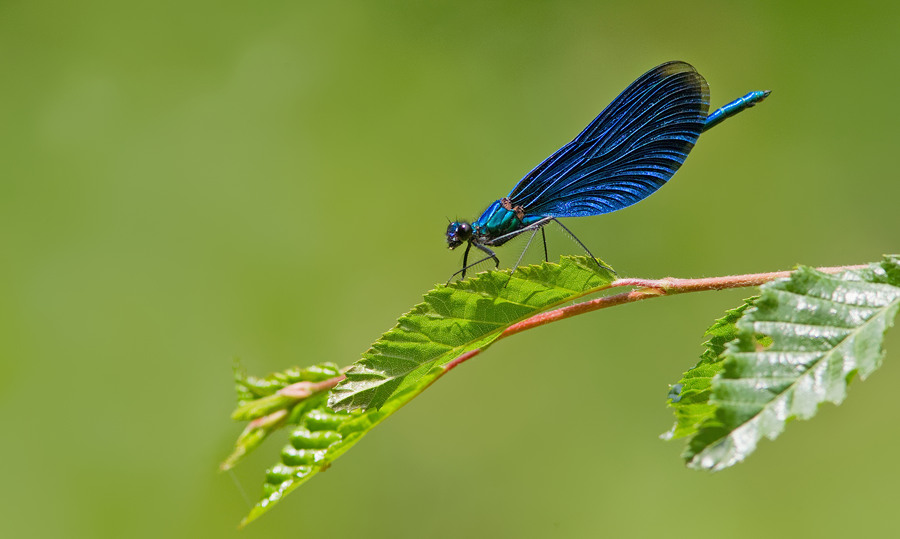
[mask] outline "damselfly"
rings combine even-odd
[[[753,91],[708,114],[709,90],[707,82],[690,64],[673,60],[647,72],[630,85],[573,140],[558,150],[521,179],[507,196],[494,202],[474,222],[458,221],[449,224],[446,235],[450,250],[467,242],[462,269],[454,274],[464,278],[468,268],[491,259],[499,266],[499,260],[492,249],[527,231],[532,231],[531,242],[540,229],[547,259],[547,250],[543,227],[554,221],[567,231],[591,257],[597,260],[586,246],[560,222],[559,218],[604,214],[627,207],[651,195],[670,179],[685,160],[700,134],[727,118],[760,102],[769,95],[770,91]],[[473,264],[467,264],[472,245],[487,255]]]

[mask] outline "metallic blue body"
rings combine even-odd
[[[744,96],[733,101],[727,104],[708,115],[705,123],[704,130],[705,131],[718,124],[725,119],[734,115],[752,106],[766,98],[770,93],[770,91],[754,91],[748,93]]]
[[[481,238],[483,244],[500,245],[513,236],[507,238],[503,237],[542,220],[546,216],[540,215],[525,215],[519,218],[514,210],[504,208],[502,199],[496,201],[484,211],[482,215],[471,224],[476,238]]]
[[[447,241],[451,249],[465,242],[469,243],[464,260],[463,277],[469,248],[474,245],[499,263],[495,255],[487,246],[498,246],[526,230],[535,230],[558,218],[597,215],[625,208],[649,196],[667,182],[683,163],[701,133],[768,97],[769,91],[751,92],[709,114],[709,90],[705,79],[688,63],[676,61],[660,65],[644,74],[630,85],[587,126],[575,139],[562,147],[527,174],[512,190],[508,196],[494,202],[470,225],[464,221],[453,222],[447,228]]]

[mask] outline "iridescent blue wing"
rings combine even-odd
[[[642,200],[660,188],[677,170],[686,158],[704,127],[709,105],[709,92],[706,80],[690,65],[683,62],[669,62],[650,70],[630,85],[587,126],[575,139],[558,150],[534,169],[517,184],[508,196],[514,206],[522,205],[527,215],[565,217],[595,215],[616,211]]]

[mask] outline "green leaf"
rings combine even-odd
[[[707,348],[701,355],[701,360],[691,369],[685,372],[680,381],[670,387],[669,405],[673,410],[676,420],[672,428],[660,437],[668,440],[695,435],[700,424],[715,415],[716,406],[709,402],[713,377],[722,370],[724,359],[721,355],[725,349],[726,343],[736,338],[738,332],[735,323],[753,303],[755,297],[744,300],[744,304],[734,309],[727,311],[725,316],[717,320],[704,334],[711,338],[703,344]]]
[[[720,470],[740,462],[752,452],[763,437],[774,439],[783,431],[786,422],[793,418],[808,419],[815,415],[818,405],[824,402],[839,404],[844,400],[848,383],[857,372],[863,380],[881,364],[883,334],[892,324],[900,304],[900,260],[895,256],[868,268],[830,275],[805,267],[799,268],[788,278],[761,286],[761,296],[736,324],[738,337],[727,345],[721,371],[712,381],[712,392],[709,402],[716,407],[714,417],[707,417],[689,444],[684,456],[689,466],[697,469]],[[758,335],[766,335],[771,339],[760,339]]]
[[[261,397],[271,396],[288,386],[300,382],[317,382],[331,378],[339,374],[339,368],[334,363],[324,363],[305,368],[294,367],[280,372],[273,373],[264,378],[260,378],[246,375],[240,367],[240,363],[236,361],[234,367],[235,388],[239,407],[234,414],[242,417],[232,417],[236,419],[249,419],[240,414],[239,410],[249,404],[257,401]]]
[[[339,432],[340,427],[351,419],[351,415],[345,412],[337,413],[331,412],[325,405],[325,395],[315,399],[315,406],[307,407],[299,418],[299,424],[289,436],[289,443],[282,449],[280,462],[266,472],[262,498],[241,522],[242,527],[262,515],[285,496],[303,484],[319,472],[327,468],[331,461],[341,453],[340,447],[347,447],[344,436]]]
[[[303,369],[295,368],[272,374],[265,378],[258,378],[245,375],[241,369],[239,363],[235,361],[234,370],[235,385],[239,407],[232,413],[232,419],[251,421],[238,438],[231,453],[220,466],[221,471],[230,469],[265,440],[273,432],[281,428],[286,424],[296,424],[308,408],[320,405],[324,402],[325,393],[320,394],[317,399],[306,398],[282,393],[285,388],[297,384],[319,382],[337,377],[341,374],[335,364],[325,363]]]
[[[563,257],[560,264],[545,263],[541,265],[518,268],[511,277],[507,272],[489,272],[480,274],[472,279],[438,287],[425,295],[424,301],[398,320],[398,325],[383,335],[346,374],[346,379],[332,391],[329,404],[333,409],[346,411],[381,407],[394,395],[410,388],[421,387],[434,374],[433,370],[468,351],[487,347],[504,329],[541,311],[554,307],[603,288],[613,280],[613,274],[586,257]]]
[[[420,393],[448,370],[444,367],[452,360],[469,351],[486,348],[509,326],[543,311],[605,288],[613,279],[613,274],[586,257],[563,257],[560,264],[545,263],[541,265],[518,268],[511,277],[506,271],[481,273],[471,279],[439,287],[425,295],[424,302],[399,319],[397,326],[385,333],[346,374],[347,380],[332,390],[328,408],[323,400],[308,399],[301,415],[291,414],[299,424],[281,454],[281,461],[267,472],[262,497],[243,521],[244,525],[264,514],[288,494],[325,469],[373,428]],[[277,391],[260,382],[260,399],[264,401]],[[258,408],[251,401],[241,405],[249,411]],[[265,401],[259,408],[269,410]]]

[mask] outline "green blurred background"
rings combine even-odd
[[[686,470],[679,459],[681,445],[656,439],[672,422],[664,403],[668,385],[697,360],[704,328],[751,291],[690,295],[599,312],[516,336],[442,380],[268,515],[241,533],[235,526],[249,508],[233,478],[215,471],[242,426],[231,422],[233,357],[255,374],[323,361],[349,364],[427,290],[458,268],[462,253],[445,250],[446,218],[473,218],[553,150],[573,137],[628,83],[658,63],[679,58],[693,63],[710,83],[713,108],[752,89],[773,89],[770,100],[706,134],[670,185],[632,209],[567,223],[592,250],[629,277],[702,276],[867,262],[898,250],[897,91],[900,81],[900,3],[744,2],[156,2],[31,2],[0,1],[0,154],[2,158],[0,301],[0,404],[5,422],[0,458],[0,516],[4,537],[315,537],[559,537],[715,535],[732,537],[893,536],[900,463],[896,457],[900,331],[889,335],[887,363],[870,381],[855,383],[845,406],[825,406],[813,422],[792,423],[784,435],[732,470],[714,475]],[[283,441],[272,440],[238,468],[234,478],[253,500]],[[551,238],[551,257],[580,250],[558,234]],[[500,250],[503,263],[512,265],[520,244]]]

